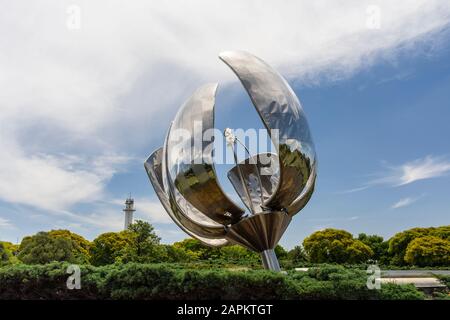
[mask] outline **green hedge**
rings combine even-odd
[[[312,268],[306,273],[291,271],[286,275],[263,270],[235,271],[216,269],[205,270],[191,269],[184,269],[177,265],[159,264],[119,264],[100,267],[81,266],[81,280],[82,288],[78,290],[69,290],[65,287],[68,274],[66,274],[67,263],[52,263],[45,265],[14,265],[0,268],[0,299],[262,299],[398,299],[424,299],[423,294],[410,285],[401,286],[392,284],[383,284],[381,290],[368,290],[366,286],[367,275],[364,271],[329,265],[324,265],[319,268]]]
[[[443,284],[445,284],[450,290],[450,276],[443,275],[439,275],[438,277]]]

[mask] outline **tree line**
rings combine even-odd
[[[25,237],[18,245],[7,242],[0,242],[0,265],[17,264],[43,264],[58,261],[99,266],[120,263],[136,262],[143,263],[187,263],[202,262],[227,263],[256,266],[260,265],[260,258],[258,254],[237,245],[231,245],[219,248],[209,247],[194,239],[189,238],[171,245],[161,244],[161,240],[156,234],[152,225],[146,222],[138,220],[125,231],[103,233],[91,242],[79,235],[67,230],[54,230]],[[288,251],[279,245],[274,249],[284,268],[293,267],[310,263],[329,263],[350,264],[377,263],[381,265],[433,267],[450,266],[450,225],[441,227],[415,228],[400,232],[385,241],[382,236],[361,234],[356,237],[346,231],[331,228],[315,232],[304,239],[303,243]]]

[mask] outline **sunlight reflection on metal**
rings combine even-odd
[[[177,208],[173,208],[170,202],[169,197],[165,191],[164,191],[162,179],[162,154],[163,148],[159,148],[149,156],[145,163],[145,168],[155,191],[161,203],[172,219],[184,232],[206,244],[212,246],[222,246],[227,244],[230,242],[224,238],[218,238],[212,239],[203,237],[193,231],[193,225],[195,222],[191,221],[184,215],[175,213],[173,209],[177,210]]]
[[[212,160],[214,143],[212,139],[205,139],[205,131],[214,128],[214,109],[217,84],[208,84],[201,87],[188,99],[178,112],[173,123],[169,129],[164,146],[155,151],[145,162],[145,168],[157,195],[169,215],[182,230],[208,245],[215,246],[230,244],[238,244],[261,254],[264,267],[276,271],[280,270],[274,249],[295,214],[305,206],[311,197],[314,190],[317,163],[314,148],[307,121],[298,98],[283,77],[260,59],[246,52],[234,51],[221,53],[219,57],[229,66],[241,81],[271,137],[273,143],[277,150],[277,154],[263,153],[251,156],[243,143],[249,158],[239,163],[235,151],[236,139],[229,128],[224,133],[228,144],[233,147],[235,166],[228,173],[228,177],[243,203],[250,211],[249,215],[232,201],[220,187]]]

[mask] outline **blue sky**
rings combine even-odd
[[[450,188],[450,125],[450,53],[449,38],[450,6],[443,1],[410,1],[411,8],[392,4],[388,1],[350,2],[343,9],[328,2],[319,2],[317,6],[294,2],[278,7],[270,1],[259,9],[260,20],[254,17],[246,24],[244,14],[222,21],[216,7],[203,5],[204,11],[195,10],[199,4],[186,8],[141,4],[123,8],[113,2],[109,16],[102,15],[101,6],[80,2],[81,28],[70,29],[66,24],[68,2],[56,6],[50,2],[45,3],[46,12],[37,7],[29,9],[22,20],[2,19],[0,32],[9,36],[9,41],[0,41],[0,65],[9,77],[0,78],[5,91],[0,98],[0,146],[4,152],[0,167],[0,239],[15,242],[25,236],[41,230],[68,228],[90,239],[102,232],[121,230],[123,222],[122,205],[129,192],[136,200],[136,218],[152,222],[166,244],[187,237],[170,220],[157,201],[143,168],[143,162],[148,154],[161,145],[169,123],[184,100],[202,83],[220,81],[216,110],[216,128],[253,128],[262,126],[245,92],[232,73],[217,58],[218,52],[228,49],[245,49],[259,56],[275,67],[286,77],[301,101],[309,121],[319,162],[319,170],[316,191],[307,207],[295,217],[281,243],[290,248],[314,231],[329,227],[345,229],[355,234],[362,232],[388,237],[399,231],[416,226],[436,226],[449,224],[450,206],[448,195]],[[372,2],[380,9],[381,25],[373,30],[363,23],[373,11],[365,10]],[[287,19],[291,11],[296,11],[302,20]],[[264,21],[272,12],[274,20],[270,29]],[[232,188],[221,175],[223,187],[231,194]],[[232,13],[235,9],[218,2],[217,6]],[[235,24],[245,25],[240,34],[236,34]],[[182,13],[187,9],[195,19],[188,19]],[[219,164],[217,170],[222,173],[229,168]],[[18,4],[9,11],[19,13],[21,8]]]

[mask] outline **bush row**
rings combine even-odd
[[[423,299],[424,295],[411,285],[400,286],[392,284],[383,284],[380,290],[368,290],[366,284],[367,276],[364,271],[346,268],[335,265],[328,265],[312,268],[307,272],[289,272],[285,275],[264,270],[239,271],[212,269],[208,270],[184,269],[177,265],[161,264],[139,264],[135,263],[119,264],[97,267],[86,265],[81,266],[81,290],[68,290],[66,284],[68,263],[51,263],[46,265],[13,265],[0,268],[0,299],[189,299],[294,299],[298,300],[311,299]]]
[[[91,264],[95,266],[129,262],[144,263],[177,263],[196,262],[207,263],[212,260],[217,263],[253,266],[260,265],[260,255],[235,244],[218,248],[212,248],[195,239],[187,239],[170,245],[162,244],[152,225],[146,222],[138,220],[125,231],[103,233],[91,242],[68,230],[54,230],[25,237],[19,245],[0,241],[0,265],[11,264],[20,262],[28,264],[44,264],[54,261],[63,261],[80,264]],[[441,227],[415,228],[398,233],[386,242],[381,236],[361,234],[356,238],[346,230],[328,229],[316,231],[303,241],[303,246],[299,245],[288,251],[278,244],[274,249],[284,268],[291,268],[306,264],[322,263],[361,264],[367,263],[388,266],[404,267],[411,266],[440,268],[450,266],[450,225]]]

